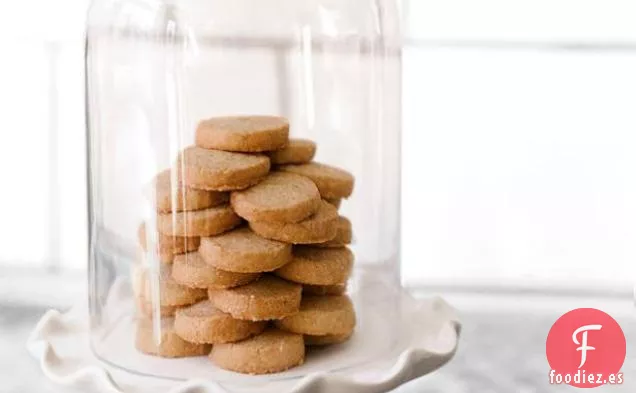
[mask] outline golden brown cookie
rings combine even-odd
[[[250,228],[259,235],[266,238],[294,244],[303,244],[322,243],[331,240],[336,236],[337,230],[337,209],[325,201],[321,201],[318,211],[313,215],[304,220],[297,223],[263,222],[254,221],[249,223]]]
[[[189,288],[174,281],[171,275],[171,265],[167,264],[160,264],[158,274],[154,277],[149,268],[144,269],[141,273],[141,292],[140,296],[150,303],[153,299],[153,286],[150,280],[157,279],[159,300],[161,306],[180,306],[192,304],[206,297],[206,291],[202,289]]]
[[[171,264],[173,260],[175,255],[171,252],[160,252],[155,255],[159,263],[164,264]],[[140,260],[143,261],[143,264],[148,265],[153,257],[153,256],[150,252],[146,252],[140,249]],[[195,238],[198,239],[200,238]]]
[[[315,244],[316,247],[329,248],[335,248],[344,247],[352,242],[352,225],[350,221],[345,217],[339,216],[337,224],[337,234],[333,239],[326,242],[322,243]]]
[[[347,334],[333,335],[324,335],[320,336],[314,335],[304,335],[304,341],[306,346],[322,346],[338,344],[343,343],[347,341],[352,337],[352,333]]]
[[[150,317],[154,314],[155,310],[151,302],[148,301],[142,296],[136,298],[136,305],[138,313],[141,316]],[[159,315],[162,317],[167,317],[174,316],[175,312],[180,307],[176,306],[167,306],[161,305],[159,308]]]
[[[142,265],[147,266],[156,259],[160,263],[168,263],[166,264],[172,263],[175,254],[171,252],[159,252],[152,255],[153,253],[149,251],[144,251],[140,246],[137,250],[137,259],[138,263]]]
[[[148,292],[148,264],[144,263],[133,263],[131,266],[130,276],[131,274],[131,285],[136,308],[138,316],[152,316],[155,311],[156,311],[151,302],[144,298],[144,293]],[[173,316],[177,306],[168,306],[160,304],[158,311],[161,317]],[[168,263],[172,263],[172,259],[168,262]],[[169,257],[172,258],[172,254]]]
[[[228,193],[195,189],[184,186],[178,179],[178,170],[173,173],[169,170],[165,170],[158,174],[153,181],[151,187],[152,192],[150,196],[151,200],[154,204],[157,211],[161,213],[166,213],[174,211],[195,210],[203,209],[222,204],[228,201],[229,197]]]
[[[312,141],[305,139],[290,139],[287,145],[281,149],[268,153],[272,164],[301,164],[309,162],[312,160],[316,152],[316,144]]]
[[[132,263],[130,266],[131,287],[133,294],[135,298],[140,298],[143,294],[144,288],[146,281],[146,267],[140,263]]]
[[[256,280],[261,275],[258,273],[239,273],[226,271],[218,269],[208,264],[203,260],[198,252],[194,252],[187,254],[179,255],[174,258],[172,270],[172,276],[175,281],[185,286],[195,288],[230,288],[246,284]]]
[[[171,258],[172,255],[181,254],[192,251],[197,250],[200,243],[200,237],[186,237],[166,235],[159,232],[155,233],[156,238],[155,240],[157,245],[156,249],[162,261],[166,261]],[[140,245],[144,251],[148,251],[147,242],[148,244],[148,239],[146,229],[146,223],[141,223],[138,229],[138,238]]]
[[[209,357],[218,367],[228,370],[248,374],[265,374],[283,371],[302,364],[304,360],[305,351],[303,335],[286,332],[273,328],[269,328],[259,335],[240,342],[214,345]]]
[[[196,145],[204,148],[238,152],[261,152],[281,149],[288,143],[289,123],[285,118],[273,116],[257,116],[239,116],[217,117],[201,121],[197,127],[195,139]]]
[[[140,352],[151,355],[170,358],[204,356],[210,352],[210,346],[206,345],[196,344],[185,341],[176,334],[174,328],[174,318],[162,318],[160,326],[161,331],[159,343],[155,342],[156,336],[154,330],[153,320],[148,318],[138,318],[137,323],[135,346]]]
[[[282,171],[296,173],[310,178],[317,186],[323,198],[334,199],[347,198],[352,194],[354,183],[354,178],[349,172],[327,165],[313,162],[311,163],[296,165],[285,165],[278,167]]]
[[[264,238],[257,235],[247,227],[243,227],[214,237],[203,237],[199,252],[201,257],[210,265],[223,270],[240,273],[254,273],[272,271],[291,261],[291,245],[277,241]]]
[[[275,271],[275,274],[287,280],[303,284],[320,285],[331,285],[344,284],[348,279],[352,269],[354,257],[352,252],[347,248],[319,248],[304,246],[296,246],[293,251],[294,256],[292,261],[286,265]]]
[[[303,296],[307,295],[310,296],[334,296],[341,295],[345,293],[347,289],[347,284],[323,285],[303,285]]]
[[[174,258],[174,254],[160,253],[158,256],[159,263],[168,263],[168,264],[172,263]]]
[[[347,295],[340,296],[306,296],[302,299],[299,312],[293,315],[284,318],[275,322],[275,325],[280,329],[295,333],[313,335],[339,335],[350,334],[354,329],[356,323],[356,319],[353,304]]]
[[[209,298],[213,305],[222,311],[231,314],[234,318],[255,321],[264,320],[279,319],[298,312],[301,298],[302,286],[288,282],[271,275],[264,275],[258,281],[242,286],[229,289],[209,289],[208,294]]]
[[[334,199],[325,199],[326,201],[332,205],[337,209],[339,209],[341,205],[342,199],[338,198]]]
[[[188,211],[160,214],[157,215],[157,225],[159,232],[168,235],[190,237],[213,236],[229,230],[237,226],[241,223],[240,217],[236,215],[229,205],[227,204],[196,211]]]
[[[262,332],[267,325],[266,321],[257,322],[235,319],[230,315],[221,311],[212,305],[208,299],[190,306],[180,309],[176,311],[174,328],[176,332],[180,337],[189,342],[203,344],[213,344],[233,342],[245,339],[249,337]]]
[[[314,214],[320,206],[320,194],[314,183],[310,179],[296,174],[280,172],[272,172],[262,181],[256,185],[245,190],[232,192],[231,197],[231,206],[237,214],[248,221],[283,222],[295,223],[303,220]]]
[[[247,154],[205,149],[193,146],[185,149],[180,155],[177,161],[177,171],[182,170],[185,184],[191,187],[199,189],[220,191],[241,190],[257,183],[269,172],[270,166],[269,158],[264,155]]]

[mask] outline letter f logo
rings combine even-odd
[[[583,367],[586,362],[587,358],[587,352],[597,349],[591,346],[588,346],[588,331],[593,330],[597,331],[602,329],[602,325],[587,325],[581,327],[574,331],[572,338],[574,343],[581,346],[575,350],[581,351],[581,362],[578,368]],[[582,332],[582,338],[580,343],[577,337]]]

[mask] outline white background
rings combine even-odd
[[[407,284],[458,283],[469,285],[586,285],[630,289],[636,273],[636,46],[633,2],[613,0],[544,0],[536,1],[413,0],[404,5],[407,43],[404,55],[404,221],[403,274]],[[51,271],[82,271],[86,264],[85,153],[84,149],[82,52],[85,1],[15,1],[5,10],[0,29],[0,130],[0,176],[4,186],[0,196],[0,272],[1,288],[8,288],[15,276],[41,275],[44,287]]]

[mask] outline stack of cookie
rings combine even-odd
[[[258,374],[277,372],[302,364],[305,356],[305,345],[326,345],[344,342],[352,335],[355,325],[355,314],[351,300],[345,293],[354,258],[347,246],[353,236],[349,219],[338,215],[339,202],[352,194],[354,178],[341,169],[313,162],[316,146],[312,141],[288,139],[289,125],[286,119],[268,116],[214,118],[200,122],[196,132],[196,145],[184,149],[177,158],[174,170],[160,173],[154,181],[152,198],[156,212],[156,231],[151,231],[148,224],[142,224],[139,230],[139,241],[145,255],[159,260],[159,271],[142,266],[135,275],[134,286],[139,315],[137,329],[136,347],[144,353],[167,357],[197,356],[208,353],[212,361],[221,368],[243,373]],[[149,316],[161,314],[161,340],[156,341],[156,328]]]

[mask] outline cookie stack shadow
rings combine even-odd
[[[353,304],[345,292],[355,257],[347,246],[352,240],[352,226],[348,219],[338,214],[340,201],[349,197],[353,191],[354,179],[347,171],[313,161],[316,150],[315,142],[301,139],[289,139],[289,125],[286,119],[272,116],[216,117],[202,122],[197,126],[195,144],[181,151],[172,168],[158,174],[150,187],[150,198],[157,216],[140,225],[138,236],[143,256],[133,271],[133,289],[137,303],[137,321],[136,348],[143,353],[165,357],[208,356],[217,367],[241,373],[260,374],[279,372],[304,363],[306,346],[321,346],[342,343],[352,336],[356,322]],[[161,340],[156,340],[152,314],[161,316]]]

